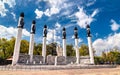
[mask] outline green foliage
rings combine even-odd
[[[50,43],[52,44],[48,44],[47,47],[47,55],[54,55],[52,56],[57,55],[56,49],[57,43]]]
[[[4,38],[0,39],[0,57],[4,59],[11,57],[13,53],[14,46],[15,38],[10,38],[12,39],[8,40]]]
[[[88,56],[89,54],[89,50],[87,45],[84,44],[83,43],[79,49],[80,53],[80,56]]]
[[[21,40],[20,51],[20,53],[26,53],[27,55],[29,48],[29,42],[26,40]]]
[[[75,56],[75,51],[73,47],[73,45],[67,45],[66,48],[67,52],[67,56]]]
[[[97,56],[95,56],[94,59],[95,64],[103,64],[104,62],[102,58],[103,57]]]
[[[102,56],[102,60],[103,58],[104,63],[113,64],[120,64],[120,52],[117,50],[113,50],[115,49],[111,50],[111,51],[107,53],[103,52],[101,58]]]
[[[35,44],[34,49],[34,55],[42,55],[42,44]]]

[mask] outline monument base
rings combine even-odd
[[[56,65],[58,66],[52,65],[18,65],[14,66],[8,65],[6,66],[0,66],[0,70],[35,70],[33,71],[38,70],[60,70],[73,69],[93,69],[106,68],[116,68],[116,65]]]

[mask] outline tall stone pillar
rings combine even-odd
[[[63,55],[66,59],[66,30],[67,29],[63,28],[63,33],[62,31],[63,36],[62,40],[63,38]]]
[[[86,28],[87,30],[87,34],[88,44],[89,50],[90,60],[90,64],[94,64],[94,56],[92,47],[92,43],[90,30],[90,26],[88,24]]]
[[[33,60],[31,59],[33,59],[33,55],[34,43],[34,36],[36,28],[35,27],[35,22],[36,24],[35,20],[33,20],[31,28],[30,40],[29,49],[30,61],[31,64]]]
[[[78,45],[78,30],[76,26],[74,29],[74,31],[75,43],[76,56],[76,62],[78,65],[80,61],[79,58],[80,58]]]
[[[43,36],[43,41],[42,50],[43,62],[44,63],[45,63],[46,55],[46,44],[47,32],[47,27],[48,26],[44,25]]]
[[[24,15],[23,11],[20,15],[18,24],[18,28],[17,26],[18,30],[17,35],[15,43],[13,56],[12,65],[16,65],[18,61],[20,49],[21,38],[22,36],[22,31],[24,24]]]

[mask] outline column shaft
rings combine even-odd
[[[43,37],[43,41],[42,50],[43,62],[44,63],[45,63],[46,53],[46,37]]]
[[[22,34],[22,28],[18,28],[18,31],[15,43],[13,56],[12,65],[16,65],[18,61],[20,49],[20,46]]]
[[[66,39],[63,39],[63,56],[67,57],[66,56]]]
[[[76,56],[76,62],[78,65],[80,60],[79,59],[79,56],[80,58],[79,54],[78,41],[78,39],[75,39],[75,44]]]
[[[88,37],[88,42],[89,50],[90,60],[90,64],[94,64],[94,57],[92,48],[92,44],[91,37]]]
[[[34,44],[34,34],[31,34],[30,36],[30,40],[29,49],[30,61],[31,64],[33,60],[33,56]]]

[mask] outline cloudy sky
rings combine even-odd
[[[0,38],[4,38],[2,37],[9,39],[13,36],[16,36],[17,30],[17,26],[19,15],[22,12],[24,12],[25,16],[25,22],[22,39],[25,39],[29,41],[30,31],[32,20],[36,20],[36,27],[35,42],[38,43],[42,43],[42,33],[43,27],[46,23],[48,27],[48,32],[47,43],[50,43],[54,41],[62,45],[62,28],[64,27],[66,28],[67,36],[67,44],[73,44],[74,46],[74,36],[73,38],[74,30],[73,32],[74,27],[78,27],[79,39],[79,46],[84,43],[87,44],[86,29],[85,30],[86,24],[86,23],[90,24],[91,28],[92,38],[93,46],[96,51],[96,55],[100,55],[102,51],[106,51],[110,49],[115,47],[120,48],[120,4],[120,0],[0,0]]]

